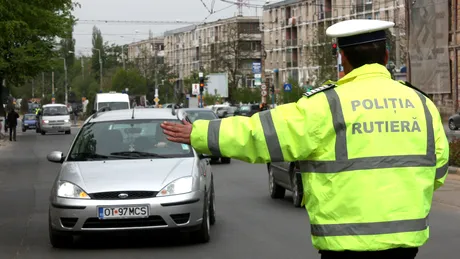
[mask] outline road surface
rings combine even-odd
[[[73,258],[77,259],[104,258],[150,258],[226,259],[235,258],[294,259],[319,258],[317,251],[311,247],[309,234],[308,215],[304,209],[297,209],[292,206],[289,195],[283,200],[271,200],[268,195],[267,174],[264,165],[252,165],[234,160],[230,165],[214,165],[218,220],[212,231],[212,242],[204,245],[190,245],[185,238],[154,236],[124,238],[87,239],[79,241],[75,249],[54,249],[49,245],[47,225],[48,196],[51,185],[60,166],[46,161],[46,153],[55,150],[67,151],[74,135],[41,135],[30,132],[18,135],[18,142],[14,142],[7,146],[0,146],[0,258],[60,259]],[[421,249],[418,258],[425,259],[439,258],[454,259],[458,258],[457,250],[460,243],[460,204],[455,204],[455,200],[460,201],[460,181],[450,180],[437,197],[438,203],[433,205],[430,221],[432,231],[429,243]]]

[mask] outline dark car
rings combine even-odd
[[[239,115],[240,116],[246,116],[250,117],[256,113],[260,111],[260,109],[259,104],[251,104],[247,105],[241,105],[234,113],[235,116]]]
[[[448,123],[450,130],[456,130],[460,128],[460,112],[458,113],[453,115],[449,118]]]
[[[37,119],[35,114],[26,114],[23,116],[22,123],[22,132],[26,132],[26,130],[32,129],[36,129]]]
[[[197,120],[212,120],[219,119],[219,118],[216,113],[214,113],[211,109],[201,108],[183,108],[185,109],[180,109],[179,113],[182,113],[182,118],[183,118],[187,117],[191,123]],[[225,164],[229,164],[232,160],[230,158],[222,157],[210,157],[210,158],[212,162],[216,162],[220,159],[221,163]]]
[[[276,199],[281,199],[285,197],[286,190],[292,191],[293,203],[295,207],[301,207],[302,200],[303,196],[303,186],[299,166],[298,162],[277,162],[275,163],[271,163],[267,165],[269,180],[269,191],[271,198]]]

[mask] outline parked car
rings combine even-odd
[[[449,118],[448,123],[450,130],[456,130],[460,128],[460,112],[458,113],[453,115]]]
[[[229,106],[225,107],[221,107],[217,108],[216,113],[217,114],[219,118],[224,118],[234,116],[235,111],[239,108],[237,107],[232,106]]]
[[[294,207],[301,207],[302,200],[303,196],[303,187],[302,180],[298,163],[290,162],[277,162],[275,163],[270,163],[267,165],[269,180],[269,191],[271,198],[276,199],[281,199],[285,197],[286,189],[292,192],[293,201]]]
[[[179,112],[183,118],[187,117],[192,124],[195,120],[210,120],[219,119],[219,118],[216,113],[211,110],[212,109],[200,108],[183,108],[185,109],[180,109]],[[217,162],[220,158],[220,162],[224,164],[230,164],[231,162],[231,158],[221,157],[215,157],[211,156],[211,161],[213,162]]]
[[[210,241],[210,226],[216,223],[213,175],[208,157],[197,153],[190,145],[169,142],[159,125],[164,121],[179,121],[177,116],[166,109],[125,109],[96,113],[87,119],[71,145],[69,153],[65,155],[59,151],[52,152],[46,157],[50,162],[63,163],[50,193],[49,216],[49,237],[53,247],[67,247],[73,245],[73,236],[77,234],[89,234],[99,232],[126,232],[136,230],[178,230],[190,232],[192,241],[205,242]]]
[[[36,116],[35,114],[26,114],[23,116],[22,123],[22,132],[26,132],[29,129],[36,129],[36,125],[37,121]]]
[[[241,105],[234,113],[235,116],[239,115],[242,116],[246,116],[250,117],[256,113],[260,111],[260,109],[259,104],[251,104],[247,105]]]

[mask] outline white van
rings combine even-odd
[[[43,135],[50,133],[65,132],[65,134],[71,134],[71,128],[70,115],[67,106],[63,104],[46,104],[48,105],[43,105],[42,109],[39,115],[38,125],[37,129],[37,133],[41,133]]]
[[[107,93],[99,93],[97,94],[94,102],[93,113],[104,107],[109,107],[111,110],[130,109],[130,102],[128,94],[122,93],[111,92]]]

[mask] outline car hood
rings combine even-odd
[[[187,176],[191,176],[194,170],[195,158],[190,158],[151,159],[136,159],[97,161],[83,162],[65,162],[62,167],[60,177],[60,181],[68,181],[76,184],[82,188],[88,193],[116,191],[159,191],[166,185],[176,179]]]

